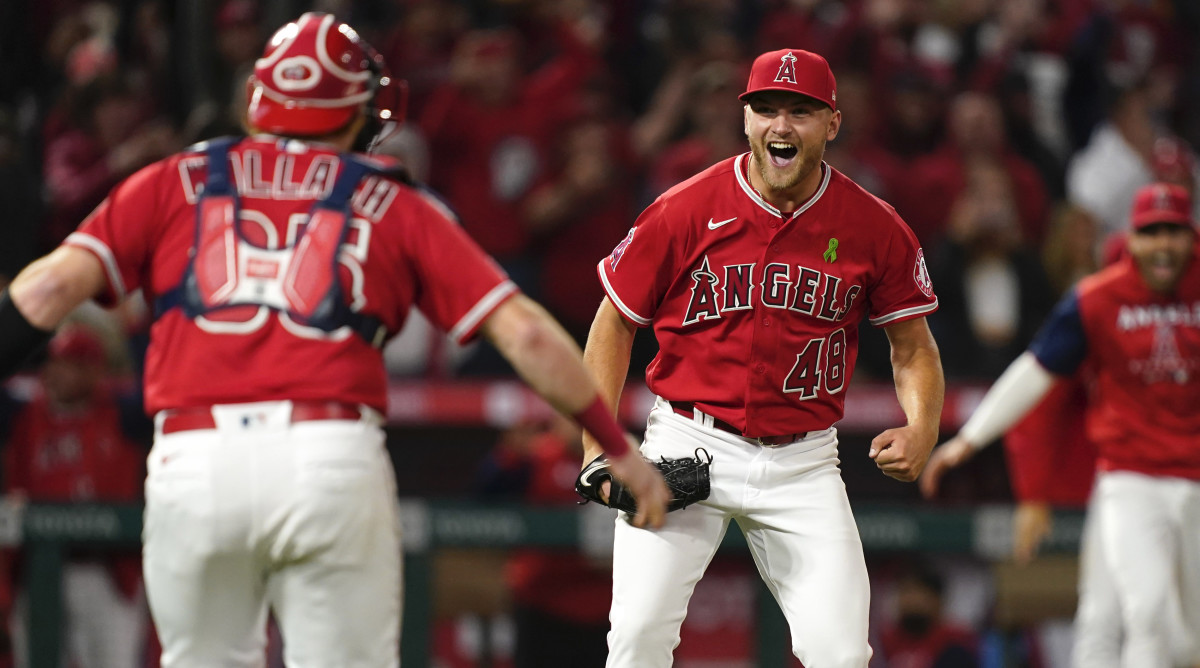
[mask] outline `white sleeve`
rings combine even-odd
[[[988,391],[977,408],[958,434],[976,449],[981,449],[1007,431],[1048,393],[1057,378],[1039,363],[1033,353],[1027,351],[1015,359]]]

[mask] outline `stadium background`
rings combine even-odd
[[[922,239],[942,308],[930,321],[941,346],[949,385],[943,434],[953,434],[988,384],[1024,346],[1059,293],[1097,266],[1123,224],[1134,189],[1154,178],[1197,186],[1196,146],[1200,146],[1200,6],[1189,0],[490,0],[194,0],[6,2],[0,10],[0,70],[0,196],[5,212],[0,274],[6,278],[59,242],[121,177],[197,140],[238,132],[246,75],[272,29],[309,8],[333,12],[357,27],[410,86],[407,123],[382,146],[449,199],[468,231],[581,341],[602,294],[593,271],[644,206],[677,181],[745,147],[737,101],[750,59],[763,50],[794,46],[825,54],[838,77],[843,133],[829,146],[828,162],[895,206]],[[444,502],[572,505],[544,488],[561,470],[552,457],[573,438],[485,346],[456,349],[416,318],[387,352],[393,383],[389,438],[402,498]],[[1058,553],[1016,569],[995,550],[944,551],[929,543],[869,552],[878,630],[896,625],[900,582],[913,573],[936,573],[945,585],[945,617],[975,633],[982,665],[1063,666],[1074,582],[1069,521]],[[443,549],[433,554],[431,634],[435,666],[508,665],[517,604],[536,604],[538,555],[493,549]],[[883,334],[867,330],[842,432],[843,473],[855,505],[917,513],[1006,509],[1013,500],[1003,449],[994,446],[949,479],[939,500],[922,501],[914,488],[880,476],[865,456],[866,442],[895,415]],[[757,579],[745,554],[734,548],[718,558],[694,600],[677,666],[754,666]],[[79,316],[104,336],[114,388],[131,438],[148,448],[149,424],[138,416],[137,374],[146,313],[135,301],[113,314],[89,309]],[[623,417],[636,430],[647,408],[638,377],[655,350],[652,335],[640,333]],[[570,606],[607,608],[559,572],[554,596]],[[10,609],[25,556],[10,550],[1,602]],[[6,416],[34,380],[32,374],[7,386]],[[993,530],[1003,546],[1003,520]]]

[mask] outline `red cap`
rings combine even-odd
[[[802,94],[823,102],[832,109],[836,109],[836,82],[828,63],[822,56],[807,51],[795,49],[784,49],[761,54],[753,63],[746,91],[738,98],[745,102],[751,94],[766,91],[782,91]]]
[[[84,326],[70,325],[60,330],[50,342],[48,351],[51,358],[69,360],[87,363],[103,363],[106,359],[106,353],[103,345],[98,336]]]
[[[1190,195],[1182,186],[1165,183],[1154,183],[1141,188],[1136,193],[1131,216],[1133,229],[1140,229],[1154,224],[1167,223],[1189,226],[1195,225],[1191,215],[1192,205]]]

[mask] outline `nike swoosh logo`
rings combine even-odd
[[[608,475],[607,471],[609,467],[607,461],[602,460],[594,462],[587,467],[582,473],[579,481],[581,486],[589,487],[592,486],[591,478],[599,471],[604,471],[606,480]]]
[[[722,226],[734,221],[737,220],[737,216],[729,219],[718,222],[714,222],[714,221],[711,217],[707,224],[709,229],[713,230],[717,229]]]

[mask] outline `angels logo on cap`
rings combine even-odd
[[[798,49],[784,49],[761,54],[753,63],[746,91],[738,97],[744,102],[753,94],[765,91],[781,91],[795,93],[811,97],[836,110],[836,82],[827,61],[818,54]]]
[[[774,80],[776,82],[787,82],[792,84],[796,84],[795,64],[797,59],[793,53],[789,52],[781,56],[782,63]]]
[[[1172,224],[1184,226],[1195,225],[1192,215],[1192,200],[1187,190],[1178,185],[1166,183],[1153,183],[1139,189],[1135,195],[1134,204],[1132,208],[1131,223],[1135,230],[1157,224]]]

